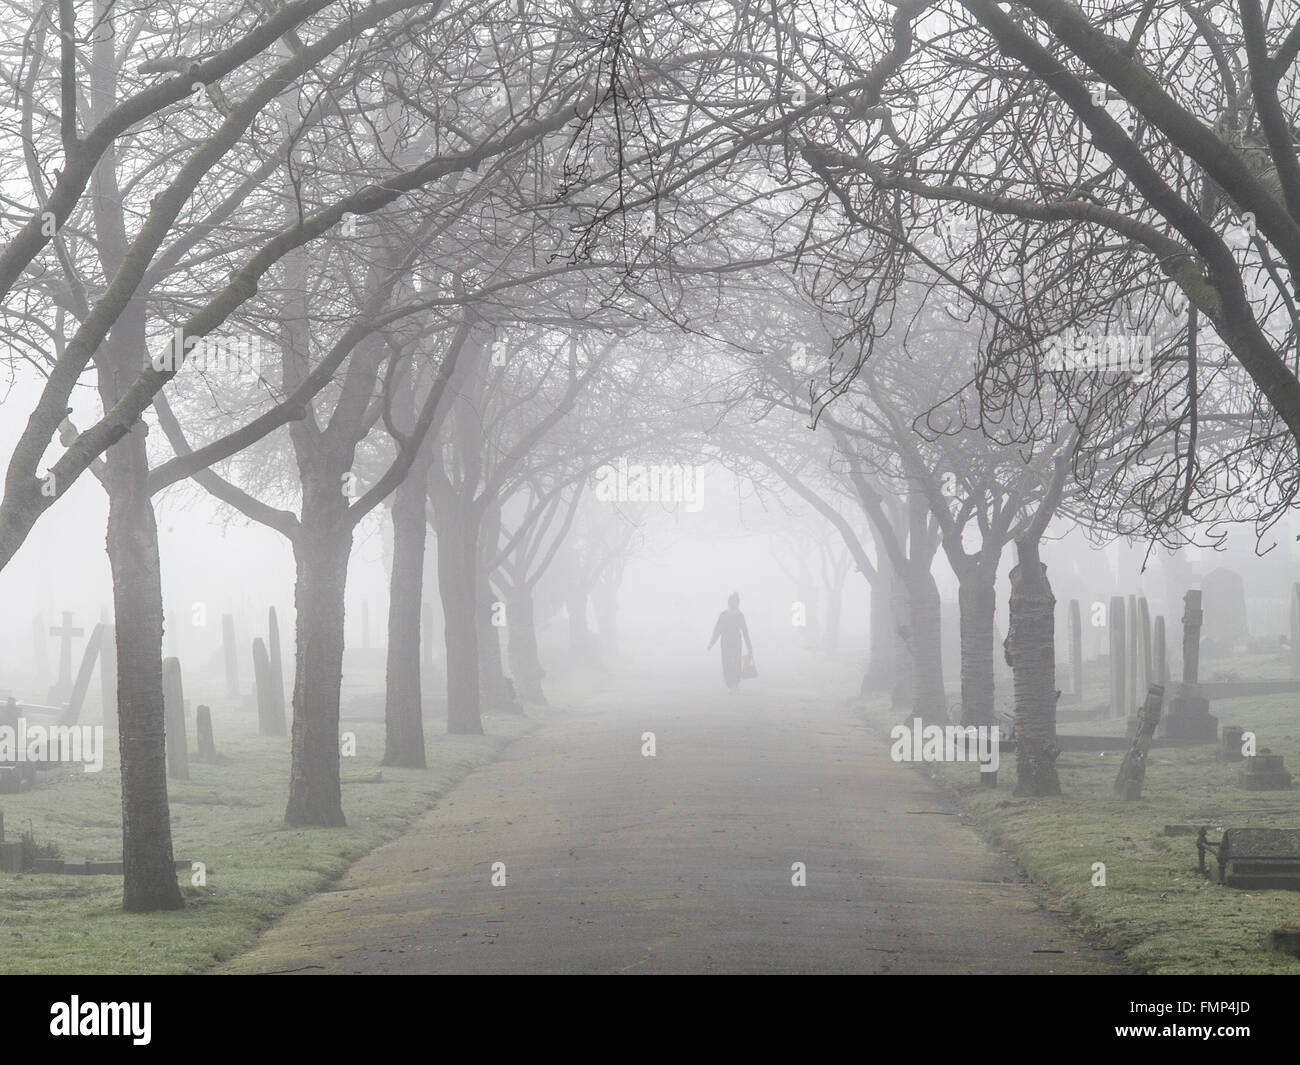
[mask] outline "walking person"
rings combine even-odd
[[[747,653],[752,655],[752,645],[744,617],[739,608],[739,595],[733,592],[728,599],[728,608],[720,614],[707,650],[711,650],[714,644],[721,641],[721,653],[723,674],[726,685],[733,693],[737,690],[742,674],[742,639]]]

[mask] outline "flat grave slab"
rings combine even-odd
[[[1220,885],[1239,888],[1275,888],[1300,890],[1300,828],[1226,828],[1218,841],[1207,840],[1207,829],[1202,828],[1198,837],[1198,870],[1209,875],[1204,859],[1207,853],[1214,854],[1217,863]]]

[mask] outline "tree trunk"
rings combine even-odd
[[[893,607],[894,591],[891,575],[892,571],[887,559],[882,559],[876,578],[870,585],[869,600],[869,635],[868,664],[859,693],[865,696],[868,692],[889,690],[894,694],[893,705],[900,706],[895,689],[899,660],[895,655],[898,638]]]
[[[827,588],[825,616],[821,645],[823,653],[830,657],[836,656],[839,649],[842,614],[843,586]]]
[[[478,631],[478,656],[480,687],[480,695],[484,708],[490,710],[499,709],[504,673],[502,665],[500,637],[501,619],[508,625],[512,623],[506,604],[496,596],[486,576],[475,567],[475,598],[476,602],[475,621]]]
[[[589,590],[574,579],[566,585],[565,603],[568,625],[570,646],[575,662],[582,665],[590,664],[595,656],[591,632],[588,624],[587,609]]]
[[[294,545],[296,565],[296,638],[290,794],[285,816],[287,825],[339,827],[346,824],[341,804],[339,732],[340,693],[344,644],[344,604],[348,562],[352,544],[352,530],[345,517],[346,502],[337,483],[306,487],[299,536]]]
[[[1019,564],[1011,570],[1010,622],[1006,645],[1006,658],[1013,671],[1017,768],[1016,796],[1047,796],[1061,793],[1055,762],[1060,752],[1056,745],[1056,706],[1058,693],[1055,688],[1054,599],[1044,564],[1040,560],[1037,540],[1023,539],[1016,542]]]
[[[488,709],[505,712],[522,713],[524,709],[518,702],[513,682],[505,673],[501,640],[501,630],[504,626],[509,631],[516,623],[507,604],[495,595],[486,574],[481,571],[481,561],[477,581],[477,602],[476,619],[479,630],[479,663],[481,700]],[[494,624],[494,616],[499,616],[503,607],[505,611],[505,626]]]
[[[913,713],[923,720],[947,721],[948,716],[947,698],[944,687],[941,644],[941,605],[937,584],[928,569],[912,579],[908,594],[908,610],[909,626],[907,640],[911,655],[913,683]]]
[[[614,562],[610,568],[617,567],[618,575],[611,575],[609,569],[598,579],[591,593],[591,600],[595,613],[598,639],[596,643],[597,652],[596,657],[602,660],[606,657],[617,658],[619,651],[617,624],[618,592],[622,582],[622,562]],[[582,618],[585,624],[585,610]]]
[[[545,672],[540,663],[535,627],[534,607],[531,592],[526,586],[514,590],[508,600],[508,615],[507,644],[510,666],[519,697],[526,702],[548,705],[541,684]]]
[[[116,630],[117,694],[123,833],[123,909],[135,913],[184,907],[175,872],[166,771],[165,716],[162,680],[163,607],[157,526],[147,486],[148,464],[145,424],[141,421],[104,454],[109,511],[106,546],[112,573]],[[143,290],[128,302],[94,357],[103,410],[110,411],[138,375],[147,347],[146,307]],[[115,147],[110,145],[96,168],[91,185],[96,242],[104,275],[112,277],[126,259],[128,246]],[[89,89],[90,125],[100,122],[115,107],[119,61],[115,58],[114,16],[110,3],[96,2]]]
[[[437,527],[436,545],[440,599],[443,607],[448,709],[447,731],[452,734],[483,734],[480,699],[479,656],[475,583],[477,571],[477,535],[470,529],[471,521],[458,500],[451,496],[434,508]]]
[[[386,735],[383,765],[422,769],[427,767],[425,748],[421,678],[422,585],[426,539],[426,498],[427,448],[422,450],[406,479],[397,487],[391,511],[393,530],[393,550],[390,586],[387,651],[385,719]]]
[[[146,428],[140,423],[106,453],[110,505],[109,510],[107,549],[112,571],[117,650],[117,689],[123,828],[124,911],[138,913],[184,907],[175,872],[166,774],[165,727],[162,675],[163,610],[157,528],[147,488]]]
[[[909,619],[911,611],[911,602],[901,576],[896,574],[890,586],[890,612],[893,639],[894,675],[891,703],[894,707],[911,708],[915,697],[915,666],[911,649]]]
[[[992,726],[995,718],[994,649],[994,620],[996,603],[995,572],[993,567],[977,567],[959,581],[960,644],[961,650],[960,675],[962,699],[961,725]]]
[[[800,643],[805,650],[814,651],[818,650],[821,644],[820,607],[820,593],[812,577],[805,569],[801,573],[798,588],[799,600],[804,606],[804,625],[800,637]]]

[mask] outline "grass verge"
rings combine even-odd
[[[291,906],[337,880],[358,858],[398,835],[461,779],[499,754],[510,742],[535,728],[535,721],[512,715],[484,714],[485,736],[448,736],[428,723],[428,770],[380,769],[385,736],[383,722],[344,720],[341,729],[355,733],[357,755],[342,759],[345,829],[286,828],[282,819],[287,800],[290,754],[289,739],[260,737],[248,716],[230,713],[214,722],[222,765],[190,764],[190,781],[169,781],[174,854],[206,865],[206,885],[193,884],[191,874],[177,874],[187,903],[184,911],[135,915],[122,913],[120,876],[0,875],[0,974],[95,974],[200,973],[237,954]],[[40,844],[54,843],[65,857],[118,860],[121,852],[120,777],[113,748],[99,774],[63,768],[40,774],[40,785],[29,793],[0,796],[8,841],[29,830]]]
[[[1300,974],[1300,959],[1265,949],[1264,938],[1274,928],[1300,925],[1300,891],[1228,889],[1196,873],[1195,835],[1165,836],[1166,825],[1211,826],[1211,840],[1224,827],[1294,827],[1300,824],[1297,790],[1246,792],[1237,781],[1240,764],[1221,762],[1213,745],[1152,750],[1142,800],[1126,802],[1112,794],[1122,752],[1061,754],[1057,764],[1063,795],[1050,798],[1014,798],[1014,753],[1003,757],[997,790],[980,787],[978,768],[970,763],[924,763],[916,767],[955,795],[971,825],[1017,860],[1022,870],[1070,912],[1080,927],[1123,954],[1134,970],[1156,974]],[[1292,695],[1224,700],[1210,707],[1222,724],[1238,724],[1257,733],[1259,746],[1283,754],[1292,773],[1300,769],[1300,728]],[[860,705],[863,716],[887,742],[889,729],[909,717],[878,699]],[[1105,864],[1105,886],[1094,886],[1095,863]],[[1097,734],[1112,734],[1117,722],[1098,723]]]

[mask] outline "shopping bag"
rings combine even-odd
[[[758,675],[751,653],[743,656],[742,662],[741,679],[755,679]]]

